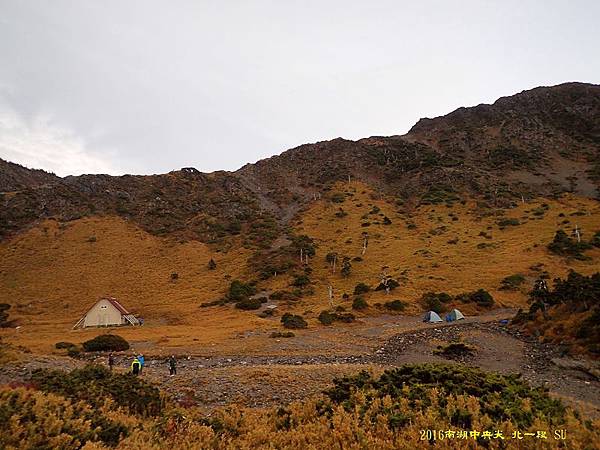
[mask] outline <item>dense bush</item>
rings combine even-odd
[[[369,292],[370,288],[367,284],[361,282],[356,285],[354,289],[354,295],[360,295]]]
[[[433,399],[424,393],[430,388],[437,388],[436,403],[443,407],[448,396],[467,395],[477,398],[481,412],[488,415],[493,422],[508,420],[512,422],[516,428],[523,429],[532,425],[536,419],[547,420],[551,423],[561,423],[565,418],[565,408],[559,400],[553,399],[541,388],[531,388],[518,375],[505,375],[457,365],[421,364],[423,365],[405,365],[399,368],[386,370],[377,380],[364,371],[355,376],[334,380],[334,387],[324,392],[333,402],[340,403],[347,409],[353,408],[357,398],[354,392],[359,391],[373,401],[390,395],[392,407],[397,413],[408,414],[406,424],[417,413],[432,405]],[[398,401],[407,398],[412,408],[402,410]],[[469,423],[460,425],[469,429]],[[393,413],[388,408],[388,414]]]
[[[426,310],[433,311],[439,314],[446,310],[446,307],[440,302],[438,298],[434,297],[423,298],[423,305]]]
[[[435,299],[439,300],[440,303],[448,303],[452,301],[453,297],[445,292],[438,292],[440,293],[433,292],[429,292],[424,294],[423,295],[423,299]]]
[[[427,292],[422,295],[421,299],[421,303],[426,310],[434,311],[439,314],[446,310],[445,304],[451,302],[453,298],[448,294],[444,292],[437,293],[433,292]]]
[[[294,235],[290,236],[292,243],[289,247],[289,250],[295,255],[299,254],[300,250],[302,250],[303,254],[311,257],[316,254],[316,245],[313,239],[306,235]]]
[[[235,307],[242,310],[255,310],[260,308],[263,302],[262,299],[258,298],[245,298],[235,303]]]
[[[227,295],[227,298],[231,301],[239,301],[248,298],[256,293],[256,289],[253,285],[244,283],[238,280],[233,280],[230,285]]]
[[[590,259],[581,252],[592,248],[592,244],[582,241],[577,243],[577,240],[569,238],[563,230],[558,230],[555,235],[553,240],[547,247],[549,251],[560,256],[571,257],[578,260],[583,260]]]
[[[367,308],[368,304],[364,298],[360,296],[357,297],[353,299],[352,308],[356,310],[362,310]]]
[[[565,280],[558,278],[554,279],[554,285],[553,289],[545,290],[537,288],[533,289],[529,294],[531,303],[530,313],[534,313],[537,309],[546,305],[566,305],[571,312],[583,312],[588,311],[597,306],[600,307],[600,273],[596,273],[590,276],[583,275],[571,270]]]
[[[539,442],[543,447],[600,448],[600,434],[596,420],[590,421],[562,405],[560,400],[550,398],[542,388],[532,389],[516,375],[505,376],[457,365],[405,365],[388,371],[376,378],[365,372],[335,380],[333,388],[326,390],[325,396],[306,398],[288,405],[268,409],[239,406],[215,409],[207,415],[205,409],[169,407],[154,419],[129,414],[110,402],[94,408],[82,403],[39,391],[0,387],[0,448],[70,449],[115,447],[122,448],[190,449],[231,448],[323,448],[413,449],[433,446],[451,450],[470,448],[528,448],[526,436],[522,442],[510,438],[513,430],[534,433],[538,430],[568,429],[568,441],[552,442],[552,433],[548,433],[548,442]],[[498,430],[506,440],[479,438],[471,439],[449,438],[428,443],[420,439],[426,429],[461,431],[468,435],[470,430]],[[134,391],[129,397],[135,399],[146,396]],[[106,395],[96,393],[95,398],[103,400]],[[129,436],[124,440],[119,439],[129,431]]]
[[[268,336],[271,338],[290,338],[295,336],[295,334],[294,333],[290,331],[286,331],[282,332],[276,331],[277,332],[273,332]]]
[[[103,366],[89,365],[81,369],[76,369],[68,373],[56,370],[38,369],[32,372],[30,380],[39,390],[56,394],[75,401],[84,401],[96,408],[100,408],[108,397],[112,399],[117,405],[126,409],[132,413],[144,416],[161,414],[163,404],[163,400],[158,389],[139,378],[128,373],[123,374],[109,370]]]
[[[334,315],[330,311],[324,310],[319,314],[318,318],[319,322],[325,325],[329,325],[333,323],[335,319],[334,320]]]
[[[324,310],[319,314],[318,319],[322,324],[326,325],[330,325],[336,321],[347,323],[351,323],[355,320],[355,316],[351,313],[335,312]]]
[[[100,335],[90,340],[86,341],[82,344],[83,348],[86,352],[103,351],[123,351],[129,349],[130,347],[129,343],[123,338],[121,336],[109,334],[103,334],[105,335]]]
[[[395,311],[403,311],[406,307],[407,306],[406,302],[404,302],[400,300],[392,300],[394,301],[389,301],[384,304],[384,307],[390,310]]]
[[[302,316],[296,315],[289,313],[285,313],[281,318],[281,322],[285,328],[292,329],[300,329],[307,328],[308,324],[307,323]]]
[[[300,274],[295,276],[293,282],[292,280],[292,285],[296,287],[304,287],[310,284],[310,279],[307,275],[303,274]]]
[[[554,280],[554,288],[546,293],[544,301],[550,304],[557,304],[562,303],[572,305],[577,309],[588,310],[597,305],[600,306],[600,271],[590,276],[586,276],[571,270],[565,280],[558,278]]]
[[[121,439],[129,434],[127,426],[108,417],[100,411],[84,403],[76,401],[71,401],[60,396],[22,388],[14,389],[0,386],[0,448],[13,449],[21,448],[26,449],[53,449],[74,450],[79,449],[88,442],[95,442],[109,446],[115,446]]]
[[[476,303],[478,306],[487,308],[494,305],[494,299],[485,289],[480,289],[473,292],[459,294],[454,297],[444,292],[437,293],[433,292],[429,292],[422,295],[420,302],[425,309],[433,311],[439,314],[444,312],[448,309],[447,304],[453,301],[459,301],[465,303]]]
[[[541,327],[536,326],[535,331],[542,334],[552,341],[557,334],[547,326],[551,324],[561,329],[560,337],[561,343],[576,344],[593,354],[600,354],[600,273],[596,273],[590,276],[586,276],[571,270],[565,280],[558,278],[554,280],[554,287],[549,289],[541,289],[538,284],[529,294],[531,304],[527,314],[519,310],[513,321],[516,325],[536,320],[537,312],[542,310],[544,319]],[[571,320],[574,315],[579,318],[576,322]],[[568,327],[564,327],[564,321],[568,321]]]
[[[458,295],[456,299],[464,303],[476,303],[478,306],[488,308],[494,305],[494,300],[491,294],[484,289],[480,289],[473,292]]]
[[[350,323],[355,321],[356,317],[351,313],[344,313],[338,312],[334,314],[335,316],[335,320],[341,322],[346,323]]]
[[[279,290],[272,293],[271,293],[269,297],[274,300],[281,300],[294,301],[299,299],[300,298],[297,294],[296,292],[292,292],[283,290]]]

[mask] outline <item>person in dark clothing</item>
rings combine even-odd
[[[170,376],[172,376],[176,375],[177,372],[176,367],[176,362],[174,354],[173,356],[172,354],[168,361]]]
[[[111,352],[108,357],[108,365],[110,370],[112,371],[114,364],[114,356]]]
[[[136,356],[133,361],[131,367],[132,372],[135,376],[139,375],[141,369],[141,365],[139,360],[138,360]]]

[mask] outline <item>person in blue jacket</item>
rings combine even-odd
[[[140,363],[140,374],[141,374],[143,369],[145,365],[145,359],[143,355],[141,353],[137,358]]]

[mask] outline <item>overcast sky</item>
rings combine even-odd
[[[335,138],[357,139],[374,135],[404,134],[420,118],[445,114],[459,107],[493,102],[497,98],[537,86],[572,81],[600,83],[600,1],[399,1],[326,1],[216,1],[0,0],[0,158],[64,175],[87,173],[160,173],[191,165],[203,171],[231,170],[304,143]]]

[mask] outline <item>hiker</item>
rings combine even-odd
[[[143,355],[141,353],[137,358],[140,363],[140,374],[141,374],[145,365],[145,359]]]
[[[168,361],[170,376],[172,376],[176,375],[177,372],[176,367],[176,362],[174,354],[173,356],[172,354]]]
[[[113,369],[114,363],[114,356],[111,352],[108,357],[108,364],[109,368],[112,372]]]
[[[141,366],[140,362],[137,357],[135,357],[131,365],[131,368],[133,375],[138,376],[141,370]]]

